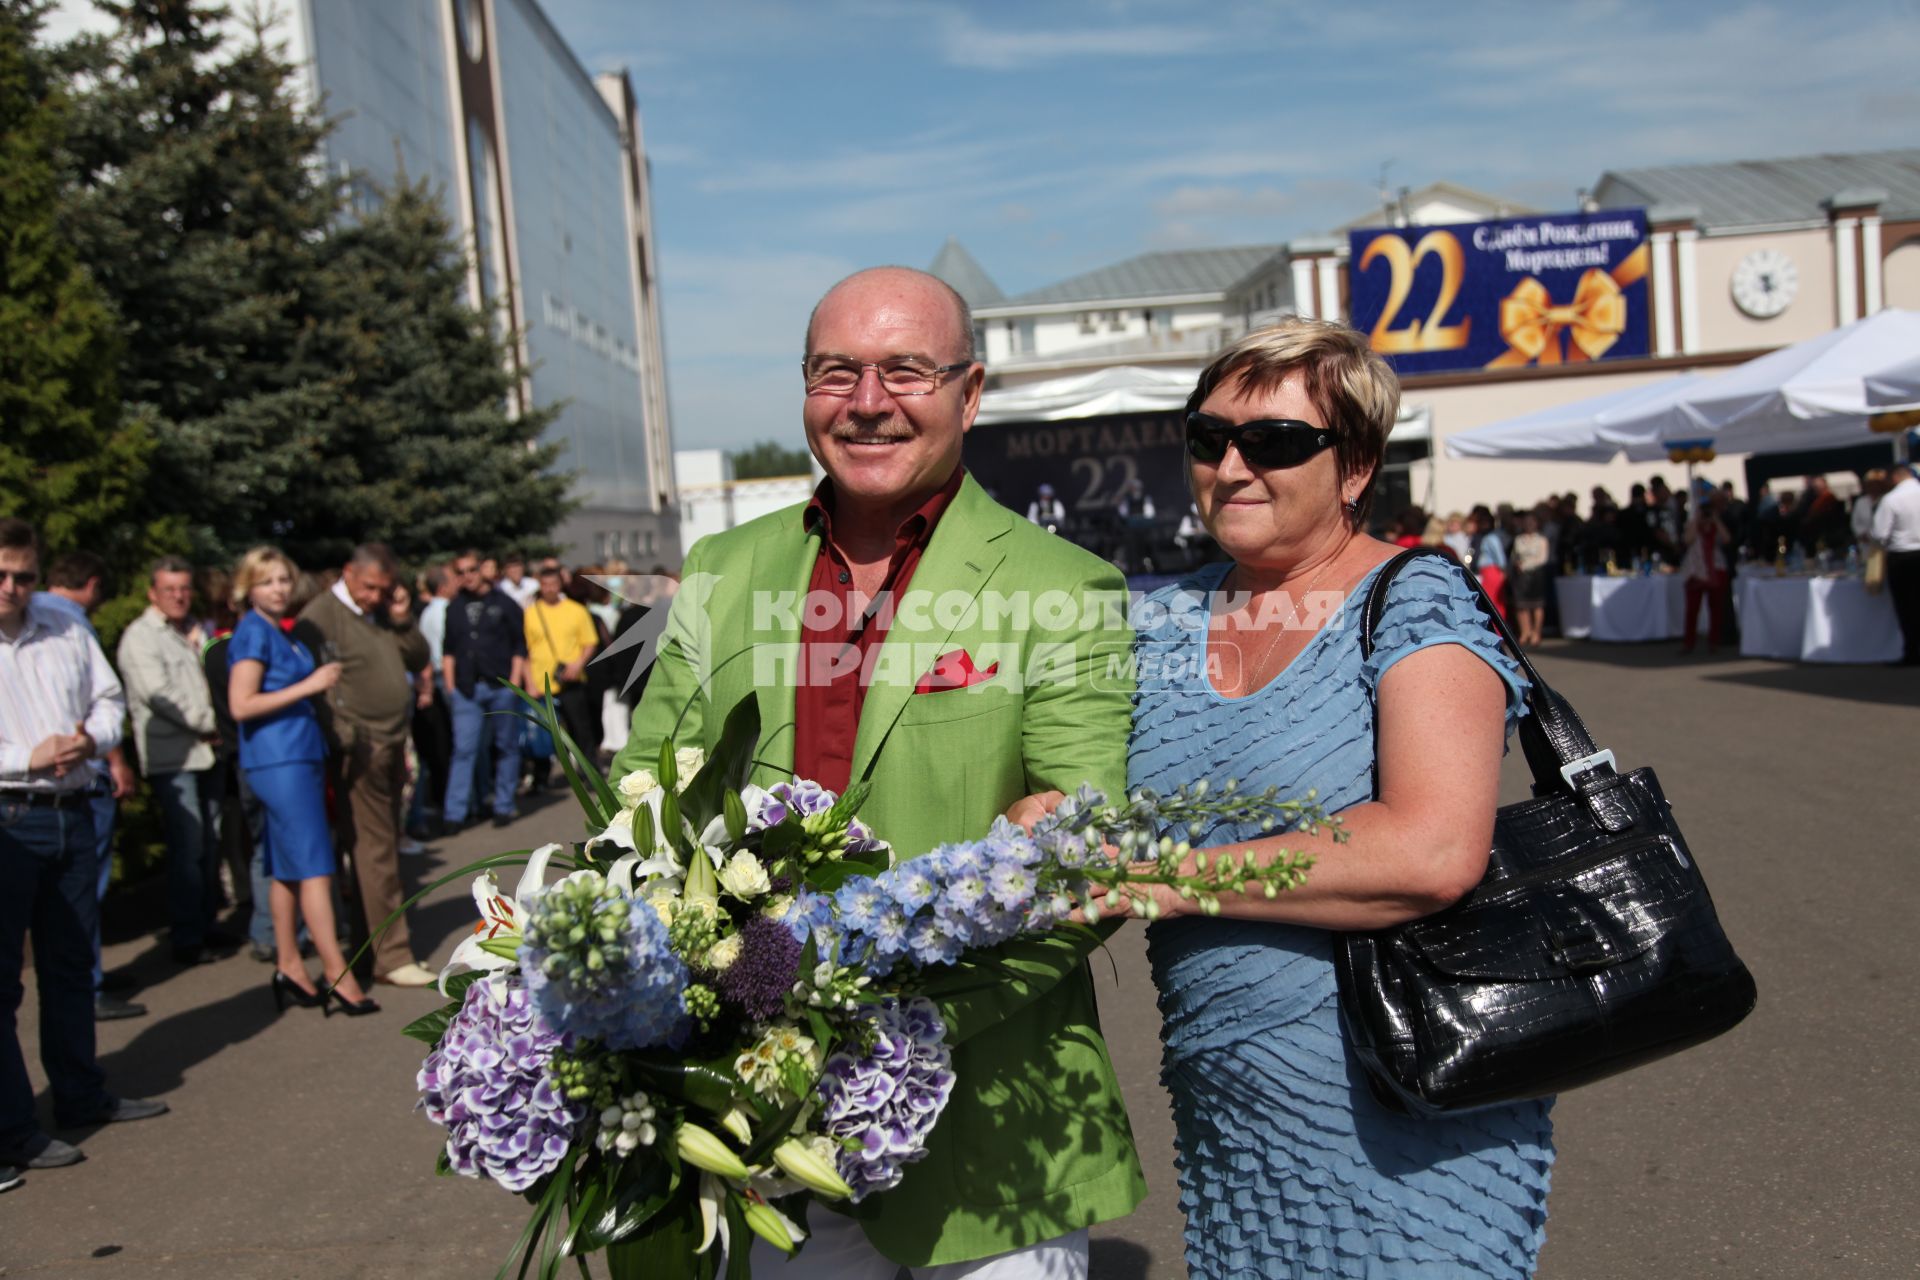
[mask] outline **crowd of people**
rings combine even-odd
[[[19,1181],[18,1169],[67,1166],[83,1153],[39,1128],[14,1018],[24,996],[24,939],[32,936],[44,1064],[60,1127],[161,1115],[166,1104],[112,1096],[95,1061],[93,1023],[147,1014],[127,993],[137,979],[101,966],[100,909],[111,879],[120,806],[144,785],[163,830],[168,959],[177,967],[211,963],[242,950],[273,966],[268,985],[278,1011],[290,1004],[360,1017],[380,1010],[360,978],[403,988],[433,983],[408,934],[399,860],[476,821],[512,822],[520,793],[551,785],[554,743],[512,711],[524,708],[504,681],[537,698],[551,691],[565,733],[595,756],[618,750],[646,674],[627,661],[591,662],[656,604],[673,577],[663,568],[642,579],[648,598],[617,600],[626,565],[580,567],[470,550],[407,574],[383,544],[359,545],[340,566],[310,574],[273,546],[254,547],[229,571],[162,556],[147,571],[145,611],[124,628],[110,662],[90,617],[112,593],[105,561],[87,550],[69,550],[46,560],[32,526],[0,519],[0,1003],[7,1035],[0,1047],[0,1190]],[[244,934],[221,927],[227,907],[248,909]],[[371,962],[357,975],[348,957],[365,942]]]
[[[1681,574],[1686,584],[1684,652],[1696,649],[1699,606],[1707,604],[1710,651],[1729,639],[1732,579],[1743,562],[1777,562],[1784,568],[1858,563],[1873,544],[1873,521],[1878,504],[1897,482],[1886,470],[1868,471],[1850,503],[1836,494],[1824,475],[1807,476],[1799,488],[1777,492],[1764,482],[1751,501],[1738,497],[1732,482],[1696,484],[1692,503],[1658,476],[1632,486],[1624,504],[1603,486],[1593,487],[1586,516],[1581,516],[1577,494],[1569,492],[1526,508],[1480,506],[1443,516],[1415,507],[1402,512],[1386,535],[1400,546],[1446,546],[1473,569],[1523,645],[1538,644],[1557,612],[1554,582],[1560,575],[1666,571]]]

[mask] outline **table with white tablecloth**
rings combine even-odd
[[[1675,639],[1684,633],[1684,580],[1672,573],[1641,576],[1564,575],[1555,581],[1561,634],[1565,637],[1610,642],[1643,642]],[[1701,627],[1705,630],[1705,608],[1702,604]]]
[[[1819,663],[1884,663],[1898,660],[1902,653],[1901,636],[1889,595],[1868,593],[1860,579],[1852,577],[1774,576],[1763,571],[1740,574],[1735,587],[1741,630],[1742,655]]]

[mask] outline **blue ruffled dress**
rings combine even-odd
[[[1444,1119],[1405,1118],[1379,1107],[1344,1045],[1328,931],[1288,925],[1185,916],[1149,927],[1149,953],[1163,1016],[1163,1080],[1173,1099],[1189,1272],[1197,1280],[1232,1277],[1522,1277],[1531,1275],[1542,1243],[1552,1159],[1550,1100],[1508,1105]],[[1165,791],[1204,778],[1301,797],[1312,787],[1330,813],[1370,800],[1376,742],[1370,689],[1397,660],[1431,644],[1460,643],[1485,659],[1510,686],[1508,731],[1520,712],[1521,675],[1483,622],[1457,568],[1423,558],[1405,567],[1392,585],[1371,658],[1362,663],[1357,625],[1373,572],[1279,677],[1248,697],[1227,700],[1214,691],[1205,667],[1209,602],[1228,566],[1211,566],[1143,600],[1137,614],[1139,668],[1128,782]],[[1260,833],[1216,821],[1184,835],[1200,848],[1255,838]]]

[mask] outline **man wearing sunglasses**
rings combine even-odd
[[[874,783],[860,816],[904,857],[984,834],[1001,813],[1027,822],[1044,812],[1038,794],[1090,782],[1113,796],[1123,792],[1131,681],[1094,679],[1109,658],[1130,654],[1122,578],[1107,565],[995,503],[962,467],[962,442],[977,413],[983,380],[965,302],[938,278],[899,267],[854,274],[823,297],[808,324],[801,413],[809,445],[827,474],[812,500],[695,544],[626,747],[614,763],[614,780],[654,759],[685,708],[676,744],[714,748],[725,715],[745,697],[757,698],[761,728],[754,781],[764,786],[798,773],[838,792],[857,778]],[[954,1005],[954,1091],[925,1152],[898,1186],[862,1201],[855,1220],[830,1211],[810,1216],[811,1241],[791,1264],[759,1245],[755,1269],[794,1280],[892,1280],[901,1264],[920,1278],[1085,1277],[1087,1226],[1128,1214],[1146,1192],[1098,1020],[1083,946],[1053,938],[1015,943],[1022,977]],[[1043,596],[1075,606],[1064,620],[1028,604]]]
[[[16,1167],[51,1168],[78,1162],[82,1152],[42,1131],[36,1122],[34,1095],[14,1024],[22,1000],[25,938],[32,933],[40,1008],[41,1058],[53,1093],[55,1118],[63,1128],[140,1119],[165,1113],[166,1104],[110,1096],[95,1056],[93,942],[98,910],[90,762],[120,743],[126,714],[126,695],[100,647],[85,627],[58,613],[30,606],[39,577],[39,548],[33,528],[18,519],[0,519],[0,1026],[0,1184]]]

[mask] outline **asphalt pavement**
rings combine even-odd
[[[1555,1108],[1557,1160],[1540,1276],[1550,1280],[1727,1276],[1862,1280],[1920,1270],[1920,1111],[1909,1069],[1920,1056],[1920,979],[1910,927],[1920,894],[1913,758],[1920,743],[1920,671],[1815,667],[1676,654],[1673,647],[1548,643],[1538,665],[1625,766],[1654,765],[1712,888],[1725,926],[1758,980],[1760,1007],[1741,1027],[1708,1045],[1564,1096]],[[523,1202],[493,1186],[431,1174],[441,1132],[412,1110],[421,1048],[398,1030],[437,1001],[433,993],[376,988],[384,1013],[360,1020],[271,1006],[267,967],[242,955],[185,971],[171,966],[152,891],[118,904],[106,962],[133,975],[150,1016],[99,1026],[100,1056],[115,1091],[167,1099],[172,1115],[73,1135],[89,1158],[74,1168],[30,1173],[24,1186],[0,1196],[0,1276],[312,1280],[462,1280],[493,1275],[526,1217]],[[1158,1022],[1139,929],[1125,929],[1096,969],[1103,1016],[1153,1190],[1137,1214],[1094,1231],[1095,1280],[1171,1280],[1183,1276],[1170,1125],[1158,1081]],[[511,829],[476,828],[403,865],[417,885],[486,853],[578,834],[572,801],[555,792],[533,797]],[[415,909],[412,930],[423,959],[438,965],[475,918],[464,878]],[[30,982],[19,1030],[37,1083],[37,1003]],[[1506,764],[1505,799],[1526,794],[1518,752]]]

